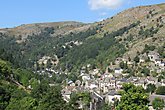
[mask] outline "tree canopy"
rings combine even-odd
[[[165,103],[163,99],[157,98],[156,98],[152,101],[152,105],[154,109],[159,110],[163,110],[163,107],[165,107]]]
[[[157,94],[161,95],[165,95],[165,86],[161,86],[157,88],[156,93]]]
[[[131,84],[124,84],[123,87],[123,91],[121,93],[122,96],[120,101],[116,108],[118,110],[148,110],[148,106],[147,106],[149,102],[148,97],[148,96],[145,92],[145,91],[141,86],[137,86],[137,88],[135,85]]]

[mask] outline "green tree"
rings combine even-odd
[[[46,65],[48,67],[46,68],[51,68],[52,66],[51,60],[49,58]]]
[[[123,91],[121,93],[122,96],[120,101],[116,108],[118,110],[148,110],[147,104],[149,103],[148,99],[148,95],[146,94],[144,89],[140,86],[136,87],[135,85],[131,84],[124,84],[123,87]]]
[[[38,85],[34,86],[34,87],[31,92],[31,96],[34,98],[38,99],[38,100],[42,99],[42,98],[48,91],[49,86],[47,82],[45,81],[40,81],[42,82]]]
[[[23,110],[36,110],[38,106],[38,104],[37,100],[31,97],[25,97],[21,100],[20,101],[20,108],[18,109]]]
[[[158,52],[162,58],[165,58],[165,48],[164,50],[165,42],[163,46],[158,48]]]
[[[74,82],[79,78],[77,77],[76,73],[72,73],[68,75],[68,79],[73,81]]]
[[[89,108],[89,105],[91,100],[90,93],[86,92],[82,92],[78,93],[72,93],[71,98],[69,103],[70,107],[75,108],[73,109],[77,109],[79,105],[78,104],[78,100],[84,107],[85,108]]]
[[[9,63],[4,61],[0,59],[0,77],[3,78],[1,77],[6,77],[6,78],[10,76],[11,73],[12,75],[12,70],[10,64]]]
[[[41,110],[46,110],[44,109],[49,110],[65,110],[66,104],[64,100],[62,98],[61,92],[61,88],[58,86],[54,86],[56,87],[49,88],[49,89],[45,95],[43,95],[41,100],[40,101],[38,109]]]
[[[147,85],[147,87],[146,91],[149,93],[154,93],[156,89],[156,86],[155,85],[150,83],[150,84]]]
[[[145,76],[149,76],[150,72],[150,70],[148,68],[144,67],[141,71],[141,73]]]
[[[33,78],[31,78],[30,82],[29,80],[29,84],[30,84],[32,88],[36,88],[39,84],[39,81],[37,79]]]
[[[20,100],[13,98],[11,100],[9,104],[6,109],[7,110],[37,110],[38,104],[37,100],[31,97],[24,97],[24,98]]]
[[[125,69],[129,68],[128,67],[126,62],[125,64],[122,60],[122,62],[120,62],[119,66],[121,67],[119,68]]]
[[[111,104],[104,103],[101,108],[101,110],[113,110],[113,105]]]
[[[11,98],[9,105],[7,106],[5,110],[21,110],[19,109],[20,107],[20,101],[14,98]]]
[[[159,110],[163,110],[163,107],[165,107],[165,103],[163,99],[157,98],[156,98],[152,101],[152,105],[154,109]]]
[[[152,45],[150,45],[150,46],[146,44],[144,49],[143,52],[144,54],[145,52],[148,53],[150,51],[154,51],[154,50],[156,47]]]
[[[3,88],[1,86],[0,89],[0,95],[1,93],[0,98],[0,109],[3,110],[8,106],[11,96],[11,94]]]
[[[140,60],[138,56],[137,55],[134,59],[135,62],[138,63],[139,63],[139,59]]]
[[[165,86],[161,86],[157,88],[156,93],[157,94],[161,95],[165,95]]]

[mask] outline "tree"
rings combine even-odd
[[[38,106],[38,104],[37,100],[31,97],[24,97],[24,98],[20,100],[13,98],[11,99],[9,104],[6,109],[7,110],[36,110]]]
[[[0,87],[0,95],[1,93],[0,98],[0,109],[3,110],[7,107],[8,104],[11,97],[10,93],[4,89],[5,88]]]
[[[79,78],[77,77],[76,73],[72,73],[68,75],[68,79],[73,81],[74,82]]]
[[[155,46],[151,45],[150,46],[146,44],[144,49],[143,52],[144,54],[145,52],[148,53],[149,51],[153,51],[155,48]]]
[[[101,108],[101,110],[113,110],[113,105],[111,104],[104,103]]]
[[[154,93],[156,89],[156,86],[155,85],[150,83],[150,84],[147,85],[147,87],[146,91],[150,93]]]
[[[165,107],[165,103],[163,99],[157,98],[156,98],[152,101],[152,105],[154,109],[159,110],[163,110],[163,107]]]
[[[33,74],[32,72],[24,69],[19,68],[15,70],[14,73],[17,78],[18,82],[22,83],[24,86],[28,86],[29,85],[29,81]]]
[[[73,109],[77,109],[79,105],[77,102],[79,101],[84,107],[82,108],[88,108],[91,100],[90,93],[86,92],[80,92],[78,93],[72,93],[71,98],[69,103],[70,107],[75,108]]]
[[[122,62],[120,62],[119,66],[121,67],[119,68],[125,69],[129,68],[128,67],[126,62],[125,64],[122,60]]]
[[[38,104],[37,100],[31,97],[25,97],[21,100],[20,101],[20,108],[18,109],[23,110],[36,110],[37,106],[38,108]]]
[[[114,71],[110,68],[108,68],[108,72],[110,73]]]
[[[20,104],[19,100],[15,99],[16,98],[11,98],[10,101],[9,105],[7,106],[5,110],[20,110],[19,107],[20,109]]]
[[[137,55],[134,59],[135,62],[138,63],[139,63],[139,59],[140,60],[138,56]]]
[[[136,88],[136,86],[130,83],[128,84],[124,84],[123,87],[123,91],[121,93],[122,96],[120,101],[116,108],[116,110],[148,110],[147,104],[149,103],[148,96],[145,92],[146,91],[142,88],[144,87],[138,86]]]
[[[49,59],[48,58],[47,64],[47,68],[51,68],[52,66],[51,60]]]
[[[30,84],[32,88],[36,88],[39,84],[39,81],[37,79],[33,78],[31,78],[30,82],[29,80],[29,84]]]
[[[44,109],[51,110],[65,110],[66,104],[64,100],[62,98],[61,92],[61,88],[58,86],[54,86],[56,87],[49,88],[49,89],[45,95],[41,97],[43,98],[40,100],[39,106],[39,110],[46,110]]]
[[[38,100],[42,99],[42,98],[48,91],[48,87],[49,89],[48,83],[45,81],[40,81],[42,82],[38,85],[35,85],[31,92],[31,96],[34,98],[38,99]]]
[[[165,51],[164,50],[165,42],[164,45],[158,48],[158,52],[162,58],[165,58]]]
[[[157,88],[156,93],[156,94],[161,95],[165,95],[165,86],[161,86]]]
[[[148,68],[144,67],[141,72],[141,74],[142,72],[144,76],[149,76],[150,72],[150,70]]]
[[[8,65],[10,64],[0,59],[0,74],[1,72],[0,76],[2,77],[6,77],[6,78],[10,76],[11,73],[12,75],[12,70],[10,65]]]

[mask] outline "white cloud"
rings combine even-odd
[[[122,1],[123,0],[88,0],[88,4],[92,10],[105,9],[114,9],[119,7],[120,5],[121,7]]]

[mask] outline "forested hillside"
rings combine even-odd
[[[163,46],[163,40],[165,39],[163,35],[165,18],[164,15],[165,10],[164,7],[164,4],[148,6],[133,8],[120,13],[113,17],[103,21],[90,24],[85,24],[74,22],[55,23],[41,24],[23,25],[12,29],[1,29],[0,38],[0,55],[2,59],[12,62],[16,67],[30,68],[34,70],[36,69],[42,68],[49,65],[42,64],[38,64],[39,60],[46,56],[50,57],[56,61],[56,65],[51,66],[53,68],[72,71],[73,69],[75,70],[80,67],[89,64],[103,69],[112,61],[117,57],[122,56],[130,57],[132,59],[135,57],[137,52],[142,52],[144,48],[145,44],[152,46],[156,46],[156,48]],[[138,10],[140,12],[135,15],[132,13]],[[132,16],[133,14],[133,18],[128,17],[129,15]],[[140,18],[138,15],[141,13]],[[121,19],[121,22],[117,22]],[[35,31],[29,31],[33,29]]]

